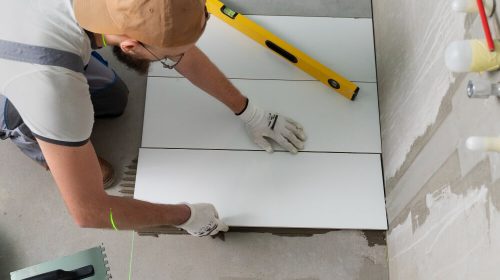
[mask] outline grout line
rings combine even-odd
[[[268,79],[260,78],[227,78],[230,80],[247,80],[254,81],[252,80],[259,81],[287,81],[296,82],[294,81],[301,82],[317,82],[321,83],[320,81],[316,80],[303,80],[283,79],[274,79],[266,78]],[[151,78],[159,78],[178,79],[187,79],[187,78],[180,76],[165,76],[149,75],[146,77]],[[374,81],[352,81],[350,82],[359,83],[368,83],[375,84],[378,82]]]
[[[239,78],[227,78],[230,80],[234,79],[235,80],[261,80],[268,81],[266,80],[275,81],[273,80],[280,81],[320,81],[311,79],[306,80],[300,79],[302,80],[283,79],[262,78],[241,78],[237,77]],[[148,76],[149,79],[149,77],[156,78],[168,78],[173,79],[171,78],[180,79],[188,79],[182,76],[162,76],[150,75],[152,76]]]
[[[390,223],[389,218],[387,207],[387,200],[386,183],[384,166],[382,134],[382,130],[380,104],[380,89],[379,91],[380,84],[378,84],[378,79],[377,56],[376,38],[375,25],[375,20],[374,13],[373,0],[371,0],[372,27],[373,41],[373,46],[375,65],[375,75],[377,83],[377,99],[378,117],[379,115],[378,122],[379,126],[380,148],[380,160],[382,176],[382,184],[384,195],[384,200],[386,216],[387,230],[388,231],[390,227]]]
[[[132,274],[132,263],[134,247],[135,232],[132,229],[131,233],[132,231],[132,235],[131,250],[130,256],[129,269],[129,278],[127,279],[131,280]]]
[[[263,152],[263,150],[254,149],[232,149],[210,148],[173,148],[151,147],[146,147],[142,146],[141,149],[163,150],[190,150],[211,151],[219,151],[252,152]],[[377,155],[381,155],[381,153],[371,152],[342,152],[322,151],[299,151],[299,153],[314,153],[335,154],[358,154]],[[277,150],[273,152],[290,153],[287,151]]]

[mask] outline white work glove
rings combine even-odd
[[[204,203],[200,203],[196,204],[185,204],[191,209],[191,215],[187,222],[181,225],[176,226],[183,229],[193,236],[198,236],[198,237],[210,235],[215,235],[221,231],[228,231],[228,226],[222,222],[219,218],[217,211],[212,204]]]
[[[266,111],[256,107],[248,100],[246,109],[238,115],[245,123],[248,131],[254,143],[263,149],[268,152],[273,152],[272,145],[265,138],[269,138],[277,142],[282,147],[294,154],[303,149],[306,138],[303,128],[300,124],[293,120],[282,115]]]

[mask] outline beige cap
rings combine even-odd
[[[188,44],[196,42],[202,34],[202,20],[204,16],[204,6],[203,1],[199,0],[73,0],[73,7],[77,21],[83,28],[89,31],[102,34],[125,35],[144,43],[150,45],[158,47],[174,47]]]

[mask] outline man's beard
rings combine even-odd
[[[113,46],[113,52],[117,59],[128,67],[134,70],[138,73],[142,75],[146,75],[148,72],[151,61],[143,59],[139,59],[131,56],[124,53],[119,46]]]

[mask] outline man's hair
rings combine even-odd
[[[136,58],[131,56],[124,53],[119,46],[113,46],[113,52],[115,56],[116,56],[118,60],[137,72],[142,75],[146,75],[148,73],[149,67],[151,62],[149,60],[141,59]]]

